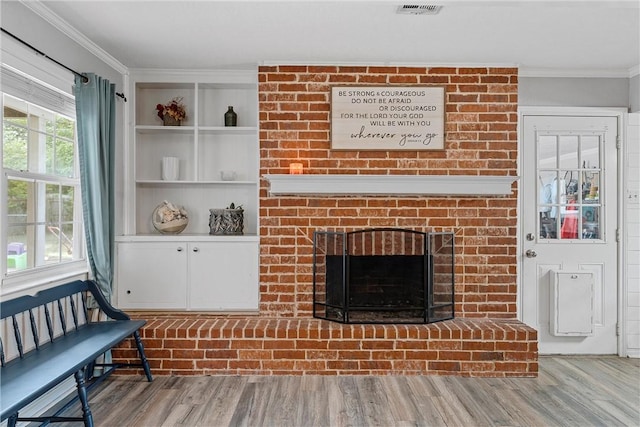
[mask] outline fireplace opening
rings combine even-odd
[[[314,235],[313,294],[314,302],[313,309],[314,317],[345,323],[429,323],[454,318],[454,237],[452,232],[427,233],[410,230],[385,228],[346,232],[316,231]]]

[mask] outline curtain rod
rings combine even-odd
[[[17,41],[26,46],[45,58],[53,62],[59,66],[69,71],[75,75],[81,77],[84,83],[86,83],[90,80],[87,76],[74,70],[58,61],[50,57],[43,52],[3,28],[0,27],[0,30]],[[116,92],[115,95],[116,95],[124,100],[125,103],[127,100],[123,93]]]

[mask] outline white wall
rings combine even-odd
[[[625,160],[625,167],[627,175],[627,187],[625,193],[625,240],[626,246],[624,255],[626,259],[625,271],[627,292],[628,296],[626,310],[627,319],[626,326],[626,343],[628,355],[632,357],[640,357],[640,206],[638,194],[640,190],[640,113],[629,114],[629,125],[627,129],[627,142]]]
[[[518,102],[520,106],[560,106],[583,107],[628,107],[630,103],[630,78],[579,78],[557,77],[525,77],[519,76]]]
[[[630,112],[640,112],[640,73],[630,79],[629,85],[630,99],[629,104],[630,108]]]

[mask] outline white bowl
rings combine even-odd
[[[220,172],[221,178],[224,181],[232,181],[236,179],[237,178],[237,174],[236,171],[230,170],[223,170]]]

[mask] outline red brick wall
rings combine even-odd
[[[260,175],[288,173],[289,164],[294,161],[304,163],[305,174],[365,174],[516,175],[517,141],[517,68],[346,67],[338,66],[263,66],[259,70],[260,149]],[[510,197],[363,197],[312,197],[270,196],[268,182],[262,179],[260,193],[260,224],[261,246],[260,272],[261,316],[310,317],[312,308],[312,237],[315,229],[347,231],[375,227],[395,227],[426,231],[454,231],[456,236],[456,315],[461,317],[516,318],[516,187]],[[446,149],[441,151],[330,151],[330,91],[331,85],[359,85],[433,85],[446,87]]]

